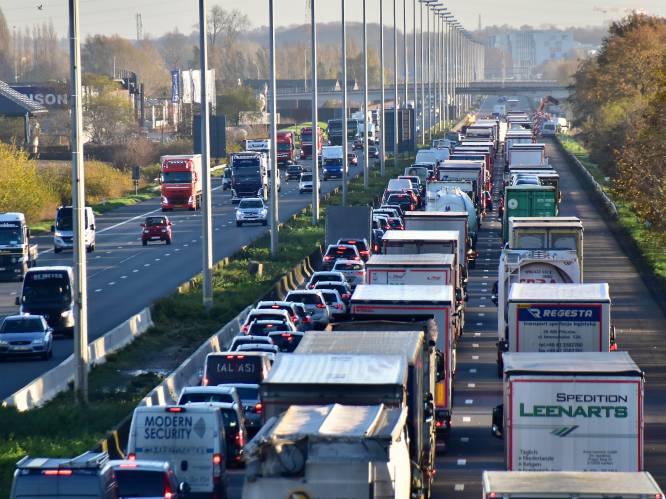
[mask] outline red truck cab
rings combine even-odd
[[[289,131],[278,132],[276,137],[277,141],[277,161],[278,165],[289,165],[294,163],[295,159],[295,137],[293,132]]]
[[[313,157],[313,138],[312,127],[302,127],[301,130],[301,159],[307,159]],[[323,144],[322,133],[321,129],[317,126],[317,142],[316,146],[317,154],[321,155]]]
[[[177,208],[185,208],[191,210],[199,209],[201,203],[202,183],[202,163],[200,154],[192,154],[190,155],[176,155],[162,156],[160,162],[161,204],[162,211],[168,211]]]

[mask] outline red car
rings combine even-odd
[[[358,156],[354,153],[348,153],[348,162],[349,166],[357,166],[358,164]]]
[[[145,222],[141,224],[142,230],[141,238],[143,247],[147,245],[149,241],[154,240],[165,241],[167,245],[171,244],[173,236],[172,231],[172,224],[166,216],[154,216],[146,218]]]

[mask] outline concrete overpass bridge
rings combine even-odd
[[[546,95],[549,95],[559,99],[563,99],[569,96],[569,91],[568,87],[553,80],[529,80],[525,81],[513,80],[495,81],[479,81],[471,82],[467,87],[457,87],[456,91],[460,94],[465,94],[481,96],[490,95],[502,95],[506,96],[519,95],[523,95],[540,98]]]

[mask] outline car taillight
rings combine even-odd
[[[136,460],[136,454],[134,453],[130,453],[129,455],[128,453],[127,459],[130,460]]]
[[[222,462],[222,458],[221,454],[217,453],[216,452],[213,456],[212,461],[213,461],[213,465],[220,465]]]
[[[357,260],[356,261],[360,260],[360,257],[358,256],[354,256],[353,260]]]
[[[255,409],[254,407],[255,413],[260,414],[263,412],[263,404],[259,402],[255,404]]]
[[[369,251],[367,250],[361,250],[360,253],[362,255],[367,256],[369,255]]]
[[[71,476],[73,472],[69,469],[54,469],[52,470],[45,470],[41,473],[46,476]]]
[[[166,412],[174,413],[178,413],[185,412],[186,409],[181,407],[167,407],[166,410]]]
[[[333,259],[333,257],[329,255],[326,255],[322,258],[326,261],[329,261]]]
[[[239,430],[235,437],[235,440],[238,445],[242,447],[245,443],[244,432],[243,434],[242,430]]]
[[[436,427],[442,427],[444,426],[444,422],[442,421],[436,421]]]
[[[306,323],[310,323],[312,319],[311,318],[308,314],[304,319],[305,324]]]
[[[343,299],[347,299],[350,298],[351,295],[348,293],[344,293],[342,296]]]
[[[207,377],[204,377],[202,380],[202,386],[208,386],[209,381]]]
[[[326,307],[326,305],[321,303],[320,303],[316,305],[318,309],[319,308],[322,309]]]
[[[617,351],[618,349],[618,345],[616,343],[612,343],[610,346],[610,351]]]
[[[247,333],[247,332],[249,328],[249,326],[247,325],[243,325],[241,329],[241,332],[246,333]]]
[[[164,475],[163,477],[164,495],[164,499],[172,499],[174,496],[173,491],[169,482],[167,475]]]
[[[340,310],[342,310],[343,306],[343,305],[339,303],[335,305],[337,306],[336,307]]]
[[[299,318],[298,317],[294,315],[295,316],[291,316],[291,319],[293,323],[297,323],[299,320]]]
[[[315,288],[315,284],[310,284],[309,287],[310,289],[314,289]]]
[[[120,465],[120,468],[137,468],[138,465],[135,463],[124,463]]]
[[[377,244],[375,244],[373,248],[373,250],[376,254],[379,250],[379,245]]]

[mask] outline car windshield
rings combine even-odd
[[[224,420],[224,424],[225,428],[235,428],[239,425],[237,414],[235,410],[231,408],[220,409]]]
[[[149,227],[157,226],[166,225],[166,219],[163,217],[150,217],[146,219],[146,226]]]
[[[393,194],[388,197],[387,201],[391,202],[392,203],[406,203],[410,202],[409,196],[401,194]]]
[[[316,274],[312,276],[311,281],[311,283],[315,283],[321,281],[340,281],[341,279],[339,275],[331,273],[319,273],[321,274]]]
[[[26,274],[23,289],[23,295],[24,303],[28,304],[49,302],[54,303],[68,303],[71,299],[71,294],[69,280],[67,274],[58,272],[30,272]]]
[[[192,172],[186,171],[182,172],[162,172],[162,183],[190,183],[192,180]]]
[[[263,202],[260,200],[241,200],[240,205],[239,203],[239,208],[253,208],[258,209],[263,208]]]
[[[321,299],[318,295],[309,293],[291,293],[287,295],[286,300],[289,301],[299,302],[303,303],[307,305],[316,305],[321,303]]]
[[[262,323],[254,322],[250,327],[248,331],[248,335],[258,335],[256,336],[264,335],[268,335],[270,332],[288,329],[283,322],[267,323]]]
[[[44,327],[42,321],[37,318],[23,318],[19,319],[6,319],[0,328],[0,333],[23,333],[40,332],[44,331]]]
[[[17,225],[8,225],[0,228],[0,245],[13,245],[21,243],[23,239],[22,234],[21,228]]]
[[[71,207],[66,207],[64,208],[59,208],[56,215],[56,221],[55,225],[57,230],[66,231],[71,231],[73,228],[73,216]]]
[[[164,471],[151,471],[132,469],[116,469],[115,474],[118,484],[118,497],[163,497],[165,492],[165,486],[168,482]]]
[[[190,403],[219,402],[222,403],[231,403],[235,401],[231,393],[184,393],[178,402],[179,405]]]
[[[301,181],[312,181],[313,177],[312,174],[303,174],[305,175],[301,175]]]
[[[335,304],[339,302],[337,296],[335,292],[326,290],[327,289],[322,289],[321,291],[324,297],[324,299],[327,305]]]
[[[258,387],[246,386],[235,386],[240,398],[242,401],[251,400],[259,400],[259,392]]]

